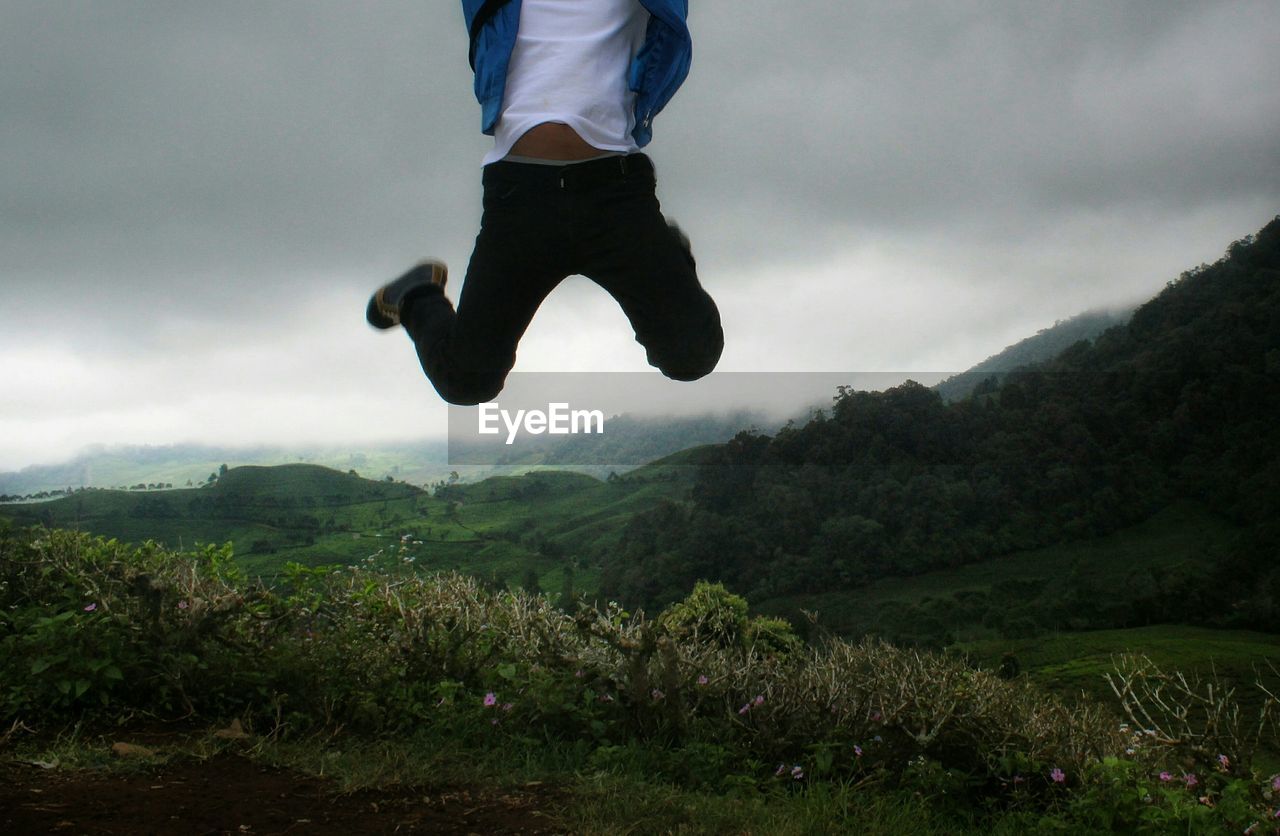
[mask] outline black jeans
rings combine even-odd
[[[437,287],[428,288],[405,301],[401,320],[415,344],[424,371],[441,396],[452,404],[470,405],[496,398],[515,362],[517,345],[542,301],[567,276],[581,273],[605,289],[622,307],[650,363],[670,379],[696,380],[713,370],[723,349],[723,334],[716,304],[700,285],[687,239],[664,220],[656,197],[653,165],[644,154],[633,154],[562,166],[497,162],[483,168],[483,218],[456,311]]]

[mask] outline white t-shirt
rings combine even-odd
[[[522,135],[539,123],[556,122],[569,125],[589,144],[604,151],[631,152],[639,149],[630,133],[635,126],[634,93],[629,90],[628,77],[631,62],[643,44],[650,14],[635,0],[522,0],[518,34],[508,67],[502,111],[495,128],[495,146],[484,158],[485,165],[503,158]]]

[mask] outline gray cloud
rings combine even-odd
[[[726,362],[743,370],[771,359],[776,368],[837,368],[870,356],[898,366],[976,361],[1019,335],[1086,307],[1148,296],[1181,269],[1211,258],[1280,209],[1280,7],[1273,2],[852,2],[702,2],[694,3],[695,62],[690,80],[658,122],[653,146],[665,208],[693,234],[704,278],[731,314]],[[93,360],[96,376],[136,392],[138,376],[112,371],[161,353],[182,356],[235,399],[235,384],[208,346],[234,340],[262,354],[318,338],[349,361],[325,367],[274,361],[349,397],[372,379],[356,362],[408,349],[370,342],[359,315],[370,286],[426,253],[447,258],[460,280],[479,216],[479,161],[488,143],[479,134],[460,9],[452,2],[285,0],[177,4],[155,0],[0,0],[0,358],[49,346]],[[567,285],[537,319],[520,356],[543,368],[573,365],[589,334],[598,361],[643,367],[610,300],[580,281]],[[411,357],[396,356],[401,385],[415,386]],[[771,294],[785,294],[786,304],[760,305]],[[323,303],[350,308],[317,317]],[[109,408],[108,385],[92,397]]]

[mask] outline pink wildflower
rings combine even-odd
[[[792,767],[791,774],[794,780],[802,780],[804,777],[804,773],[802,768],[799,764]]]
[[[754,706],[758,707],[763,705],[765,701],[764,695],[757,695],[753,702]]]
[[[1160,782],[1168,782],[1173,780],[1172,774],[1167,771],[1162,771],[1159,776]]]
[[[1066,775],[1060,768],[1056,767],[1050,772],[1051,779],[1056,783],[1064,783],[1066,780]]]
[[[785,773],[787,768],[784,763],[780,763],[777,768],[775,772],[775,777],[781,777]]]
[[[709,681],[708,677],[704,674],[705,675],[700,675],[697,679],[697,685],[702,686],[708,685]]]
[[[882,722],[882,716],[879,711],[874,711],[871,716],[871,720],[874,722]]]
[[[1278,774],[1272,778],[1272,789],[1276,791],[1280,792],[1280,774]]]
[[[1184,774],[1183,780],[1188,788],[1197,786],[1199,782],[1197,778],[1194,774]]]
[[[584,674],[583,670],[579,669],[574,673],[575,678],[581,678],[585,675]]]
[[[863,755],[863,751],[861,747],[855,744],[853,748],[856,757],[859,758]]]
[[[1223,754],[1220,754],[1217,759],[1221,768],[1225,771],[1230,769],[1230,761],[1227,755]]]
[[[189,604],[185,601],[179,601],[177,605],[178,609],[187,609]]]
[[[738,715],[745,715],[749,712],[751,708],[751,704],[747,703],[742,706],[738,711]]]
[[[488,707],[492,707],[497,704],[497,698],[495,692],[488,692],[483,699],[484,706]]]
[[[506,712],[510,712],[514,707],[514,703],[506,703],[501,706],[502,711]]]
[[[90,603],[82,609],[86,612],[91,612],[95,611],[97,607],[97,603]]]
[[[663,699],[665,695],[661,690],[654,688],[651,693],[652,700],[658,701]]]
[[[1026,779],[1023,775],[1018,774],[1013,777],[1013,783],[1016,785],[1020,784],[1025,783]]]

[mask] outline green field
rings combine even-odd
[[[249,572],[271,579],[290,561],[310,567],[336,563],[414,566],[422,570],[457,570],[499,583],[526,585],[535,578],[539,589],[557,594],[570,590],[592,596],[599,582],[597,559],[615,546],[629,517],[661,500],[685,496],[691,479],[692,450],[607,481],[568,471],[535,471],[520,476],[494,477],[477,484],[453,484],[435,493],[401,482],[369,480],[314,465],[248,466],[229,469],[215,484],[200,488],[154,491],[89,490],[46,503],[5,506],[3,513],[19,524],[37,524],[78,529],[127,542],[155,541],[177,549],[232,542],[239,563]]]

